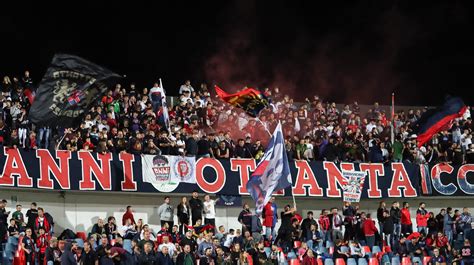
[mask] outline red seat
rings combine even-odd
[[[363,249],[365,253],[371,253],[370,247],[368,246],[363,246]]]
[[[329,254],[332,255],[333,255],[334,251],[334,247],[330,247],[329,250]]]
[[[412,263],[410,257],[403,257],[401,263],[401,265],[411,265]]]
[[[430,263],[431,257],[429,256],[424,256],[423,259],[423,265],[428,265],[429,261]]]
[[[111,245],[114,246],[116,242],[116,239],[112,239],[110,242]]]
[[[294,248],[297,249],[301,247],[301,241],[294,241]]]
[[[77,238],[80,238],[84,240],[82,241],[87,241],[87,236],[85,232],[82,232],[80,231],[76,233]]]
[[[369,263],[367,264],[372,265],[379,265],[379,262],[377,258],[370,258],[369,261]]]
[[[317,265],[323,265],[323,260],[320,258],[318,258],[317,261]]]
[[[344,260],[345,259],[339,258],[337,259],[336,260],[335,265],[346,265],[346,264]]]
[[[300,260],[298,259],[291,259],[290,261],[290,265],[300,265]]]
[[[391,253],[392,251],[390,246],[385,246],[384,248],[384,252],[387,253]]]
[[[248,265],[253,265],[253,259],[251,255],[247,255],[247,257]]]

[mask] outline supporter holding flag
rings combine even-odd
[[[157,82],[155,82],[153,86],[150,90],[148,95],[151,102],[154,113],[156,113],[158,110],[162,105],[162,98],[164,95],[164,90],[162,86]],[[160,78],[160,82],[161,84],[161,80]]]

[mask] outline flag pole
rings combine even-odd
[[[395,123],[394,119],[395,113],[394,107],[395,109],[395,94],[393,91],[392,95],[392,99],[391,114],[391,142],[393,146],[395,138],[394,131]]]

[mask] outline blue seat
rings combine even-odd
[[[400,260],[398,256],[394,256],[393,258],[392,256],[391,263],[393,265],[400,265]]]
[[[412,260],[412,264],[417,264],[421,265],[422,263],[422,262],[421,258],[417,257],[413,257]]]
[[[83,248],[84,247],[84,243],[83,239],[79,238],[77,238],[73,241],[76,241],[78,246],[78,247]]]
[[[132,254],[132,241],[128,239],[125,239],[123,242],[123,247],[128,253]],[[269,256],[269,253],[266,255]],[[271,249],[270,250],[271,252]]]
[[[341,252],[345,253],[349,253],[350,251],[348,247],[346,246],[341,246]]]
[[[366,259],[364,258],[359,258],[358,261],[358,265],[368,265],[368,263]]]
[[[328,248],[334,246],[333,242],[329,241],[326,241],[326,248]]]
[[[334,265],[334,261],[330,258],[328,258],[324,260],[324,265]]]
[[[288,260],[293,259],[297,259],[297,255],[292,251],[287,254],[287,258]]]
[[[382,252],[379,246],[373,246],[372,251],[373,255],[374,254],[381,252]]]
[[[348,259],[347,260],[346,265],[357,265],[357,263],[355,259],[354,258],[350,258]]]
[[[269,247],[265,247],[264,250],[268,258],[269,256],[270,258],[271,252],[271,248]]]

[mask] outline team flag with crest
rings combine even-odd
[[[89,109],[94,102],[107,92],[108,86],[113,80],[117,80],[120,76],[102,67],[76,56],[64,54],[57,54],[54,57],[36,92],[36,96],[29,112],[29,117],[32,122],[39,126],[54,126],[69,127],[76,126],[81,118]]]
[[[239,92],[233,94],[229,94],[224,91],[216,85],[215,88],[217,95],[224,101],[238,108],[242,109],[249,115],[253,117],[258,117],[259,113],[270,104],[268,99],[263,93],[256,89],[251,88],[247,88]]]
[[[270,140],[264,156],[251,176],[246,186],[247,189],[251,196],[256,201],[256,212],[260,214],[274,192],[284,189],[290,186],[292,181],[288,160],[285,148],[284,140],[281,123],[279,123],[276,128]]]

